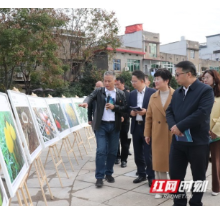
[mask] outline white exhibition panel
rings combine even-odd
[[[0,133],[1,131],[0,138],[0,162],[9,192],[11,197],[15,197],[14,196],[18,188],[27,172],[29,168],[28,162],[27,162],[18,130],[12,112],[7,95],[3,93],[0,93]]]
[[[38,125],[33,121],[35,121],[33,113],[29,104],[27,96],[23,93],[21,93],[14,91],[8,90],[8,94],[10,99],[13,110],[16,120],[18,128],[24,147],[27,158],[30,164],[31,164],[40,153],[42,151],[42,147],[36,127]]]
[[[8,206],[9,204],[9,200],[6,193],[2,180],[0,175],[0,206]]]

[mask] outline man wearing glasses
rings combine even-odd
[[[151,185],[154,178],[154,172],[152,168],[152,158],[151,145],[146,144],[144,134],[144,129],[146,110],[147,110],[150,96],[157,90],[146,87],[145,82],[145,74],[141,71],[134,71],[132,74],[132,82],[131,80],[132,85],[135,89],[130,93],[129,102],[129,106],[134,107],[139,107],[142,109],[138,111],[130,110],[130,114],[132,118],[131,129],[131,133],[133,137],[133,143],[135,163],[136,163],[138,176],[132,183],[139,183],[146,180],[146,176],[148,176],[149,187]]]
[[[210,115],[214,100],[214,96],[212,88],[200,82],[196,77],[196,69],[193,63],[189,61],[181,61],[176,66],[176,72],[175,76],[178,83],[181,87],[177,89],[174,93],[170,104],[166,111],[166,117],[169,128],[173,134],[170,152],[169,161],[170,179],[184,181],[188,164],[190,163],[193,179],[195,181],[204,181],[206,178],[206,171],[208,162],[209,150],[209,131]],[[190,206],[202,206],[202,201],[203,192],[193,192],[194,186],[192,189],[192,197],[189,201]],[[174,197],[174,206],[187,206],[187,198],[185,192],[181,193],[176,194],[182,197]],[[191,135],[193,141],[184,139],[183,135],[187,132]]]

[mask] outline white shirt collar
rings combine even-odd
[[[116,92],[116,91],[115,87],[114,90],[110,91],[109,90],[105,88],[105,92],[112,92],[112,91]]]
[[[140,92],[137,90],[137,92],[142,94],[143,93],[145,93],[146,87],[144,87],[144,89]]]

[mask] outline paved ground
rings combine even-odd
[[[133,184],[134,176],[136,169],[134,161],[134,156],[129,156],[127,168],[121,168],[120,165],[114,165],[114,171],[115,183],[110,184],[105,181],[103,188],[100,189],[96,188],[94,184],[96,180],[94,176],[95,174],[95,150],[96,146],[94,142],[92,142],[92,151],[90,151],[89,147],[85,140],[84,130],[79,131],[83,137],[88,153],[88,155],[86,155],[84,148],[80,146],[83,156],[83,160],[82,160],[75,144],[75,151],[79,164],[78,166],[72,154],[72,160],[74,168],[73,172],[71,167],[64,149],[63,149],[61,154],[70,179],[67,178],[62,166],[58,167],[64,187],[62,188],[60,184],[51,158],[50,157],[45,169],[54,199],[51,200],[46,184],[44,188],[49,206],[170,206],[173,204],[171,199],[155,199],[154,194],[150,194],[147,181],[139,184]],[[35,173],[33,168],[30,173],[27,183],[34,206],[43,206],[45,205],[39,185],[36,173]],[[220,195],[216,196],[211,196],[211,175],[210,164],[207,173],[207,180],[209,180],[208,190],[204,195],[203,200],[204,206],[209,206],[220,205]],[[47,150],[44,150],[41,156],[43,163],[46,157]],[[14,197],[11,205],[16,207],[18,198]],[[191,180],[191,174],[188,167],[186,180]],[[73,135],[70,135],[70,140],[73,141]],[[58,143],[60,148],[61,142]],[[132,155],[133,153],[132,149],[131,147]]]

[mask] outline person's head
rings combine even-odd
[[[203,82],[203,76],[201,74],[198,78],[199,81],[202,82]]]
[[[206,84],[212,87],[214,92],[215,97],[220,97],[220,77],[219,73],[215,70],[209,69],[211,70],[206,70],[203,74],[202,79],[204,83],[205,84]]]
[[[97,83],[96,81],[95,88],[96,89],[102,87],[103,87],[103,82],[102,81],[98,81]]]
[[[149,87],[151,82],[150,83],[149,76],[145,74],[145,84],[148,88]]]
[[[125,85],[124,80],[122,77],[117,77],[116,80],[115,87],[121,90],[124,90],[125,88],[125,86],[124,83]]]
[[[194,64],[192,62],[188,61],[182,61],[175,65],[176,69],[175,77],[179,85],[185,86],[188,87],[188,85],[192,84],[196,79],[196,68]]]
[[[139,70],[137,70],[133,72],[132,75],[132,80],[131,82],[133,87],[138,90],[140,91],[141,90],[145,87],[145,74],[141,71]]]
[[[113,90],[114,88],[114,87],[116,80],[116,76],[114,71],[106,71],[104,74],[104,84],[105,88],[109,90]]]
[[[154,76],[154,80],[156,89],[164,91],[167,90],[169,85],[172,78],[171,72],[169,70],[165,69],[159,69],[155,72]]]

